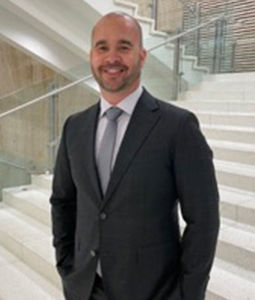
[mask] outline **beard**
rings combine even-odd
[[[118,92],[123,91],[133,84],[135,82],[140,79],[141,75],[141,68],[140,59],[132,68],[129,74],[128,73],[129,69],[126,65],[118,64],[119,63],[112,64],[108,64],[103,66],[99,66],[96,71],[96,69],[91,64],[91,69],[94,77],[97,82],[102,90],[106,90],[105,91],[114,93]],[[120,76],[115,78],[111,78],[108,80],[104,78],[104,71],[111,68],[121,70],[120,75]]]

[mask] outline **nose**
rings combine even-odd
[[[105,57],[105,62],[111,64],[115,64],[113,63],[119,62],[121,61],[121,57],[120,56],[116,50],[110,50],[107,54],[106,59]]]

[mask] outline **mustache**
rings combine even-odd
[[[99,66],[99,69],[100,71],[105,69],[114,68],[118,68],[123,69],[125,70],[129,68],[126,66],[126,65],[118,63],[113,63],[115,64],[107,64]]]

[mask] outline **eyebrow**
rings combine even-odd
[[[119,44],[125,44],[130,46],[133,47],[133,45],[130,41],[125,39],[121,39],[118,43]]]
[[[133,45],[129,40],[125,39],[122,39],[118,41],[118,44],[124,45],[123,44],[127,45],[131,47],[133,47]],[[100,40],[96,42],[94,46],[95,48],[100,46],[105,45],[107,44],[107,40]]]
[[[95,43],[94,47],[96,47],[107,44],[106,40],[99,40],[99,41]]]

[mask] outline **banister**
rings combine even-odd
[[[54,90],[23,104],[16,107],[5,112],[0,114],[0,119],[1,119],[9,115],[41,101],[49,97],[59,93],[67,89],[79,84],[79,83],[84,82],[92,78],[94,76],[90,75],[89,75],[84,77],[66,85],[60,88]],[[221,19],[224,19],[228,17],[224,14],[223,14],[218,17],[213,18],[209,21],[205,22],[186,31],[178,34],[167,39],[163,42],[159,43],[159,44],[148,49],[147,51],[150,52],[167,44],[181,38],[182,37],[199,29],[207,26],[210,24],[215,22]]]

